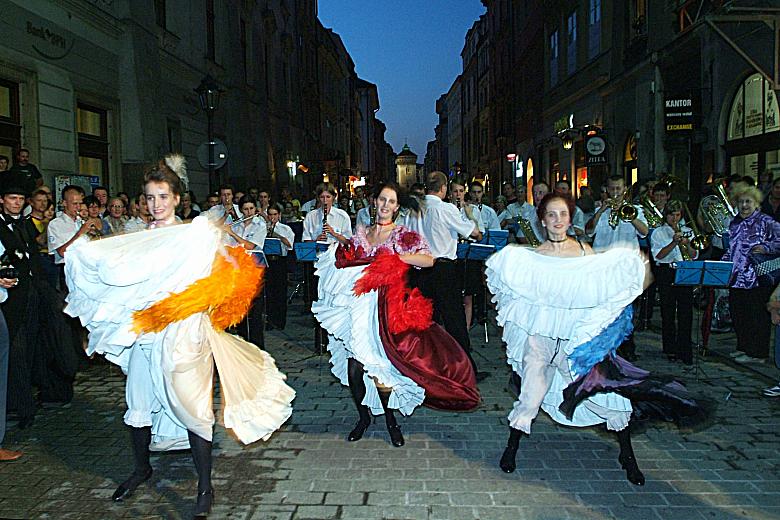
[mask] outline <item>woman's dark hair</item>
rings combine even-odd
[[[183,186],[180,177],[172,170],[164,164],[158,164],[155,168],[147,172],[144,177],[144,188],[149,182],[162,183],[167,183],[169,186],[173,195],[181,196],[183,190]]]
[[[548,205],[554,200],[558,199],[563,201],[566,205],[569,212],[570,220],[573,219],[576,206],[574,201],[571,196],[566,195],[553,192],[549,192],[543,197],[537,209],[537,215],[540,221],[542,221]]]
[[[676,199],[672,199],[667,202],[665,206],[663,211],[663,215],[666,216],[674,212],[683,212],[683,203]]]
[[[239,199],[238,206],[240,210],[242,208],[244,204],[248,203],[252,203],[253,204],[257,207],[257,203],[256,199],[252,196],[247,194],[248,195],[244,195]]]
[[[93,195],[89,195],[83,199],[83,203],[88,207],[92,205],[96,205],[99,206],[100,204],[99,200]]]

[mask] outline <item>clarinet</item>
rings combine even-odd
[[[375,225],[376,221],[376,217],[377,209],[375,205],[371,204],[369,207],[369,212],[370,226],[371,226]]]
[[[327,234],[325,231],[325,226],[327,223],[328,210],[328,206],[327,205],[323,205],[322,209],[323,213],[322,225],[323,233],[325,233],[325,238],[327,241]]]

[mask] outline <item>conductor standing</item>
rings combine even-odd
[[[425,202],[425,212],[422,219],[421,232],[430,245],[431,253],[435,260],[434,266],[420,278],[420,289],[424,295],[433,301],[435,318],[462,347],[469,355],[478,380],[484,379],[488,374],[477,372],[476,365],[471,357],[471,350],[463,304],[462,289],[456,281],[462,281],[463,274],[456,268],[458,236],[473,237],[479,240],[483,237],[477,223],[464,217],[455,205],[445,202],[447,195],[447,177],[443,172],[435,171],[429,174],[427,178]]]

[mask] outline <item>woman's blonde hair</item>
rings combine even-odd
[[[740,197],[746,196],[751,198],[755,201],[757,206],[761,204],[763,200],[763,193],[756,187],[745,184],[744,186],[739,186],[732,192],[731,196],[732,202],[736,202]]]

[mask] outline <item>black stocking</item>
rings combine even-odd
[[[191,448],[194,463],[198,477],[198,493],[202,494],[212,489],[211,482],[212,456],[211,458],[212,446],[212,442],[204,439],[193,432],[188,430],[188,436]]]
[[[363,377],[364,375],[364,366],[359,362],[353,358],[349,358],[347,366],[348,372],[348,380],[351,393],[359,415],[359,424],[366,425],[370,424],[371,418],[368,407],[362,403],[366,393],[366,389]]]
[[[389,406],[390,391],[378,389],[378,394],[384,410],[387,429],[390,436],[391,442],[394,446],[399,447],[404,445],[405,441],[401,432],[400,426],[398,425],[392,409]]]

